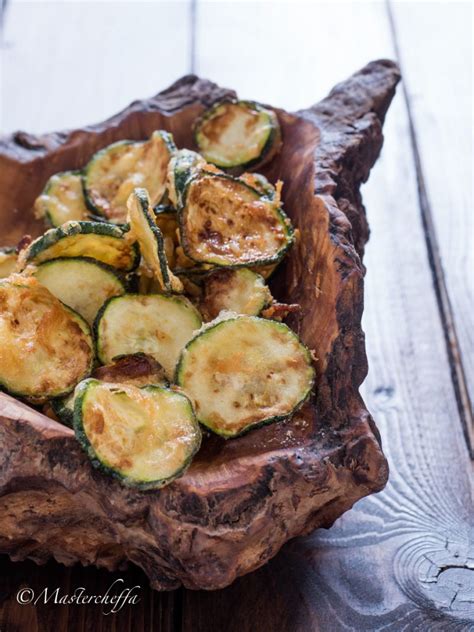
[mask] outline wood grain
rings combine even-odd
[[[455,389],[469,447],[474,459],[474,426],[472,404],[474,397],[474,323],[472,315],[474,304],[474,219],[473,208],[474,140],[472,128],[473,99],[472,95],[473,59],[472,28],[472,5],[464,3],[441,3],[433,5],[429,13],[417,5],[411,7],[395,1],[391,7],[391,15],[402,65],[406,65],[404,86],[411,123],[412,144],[415,155],[420,203],[430,261],[434,275],[435,286],[445,333]],[[417,46],[421,29],[430,34],[421,47]],[[438,80],[434,81],[426,71],[428,65],[435,67]],[[418,55],[409,55],[416,46]]]

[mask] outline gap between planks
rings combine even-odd
[[[411,147],[415,166],[419,205],[424,235],[433,282],[436,297],[446,344],[453,386],[460,418],[471,459],[474,459],[474,429],[473,412],[462,357],[461,348],[456,328],[454,316],[444,271],[431,207],[427,191],[417,136],[415,128],[411,100],[404,80],[402,80],[401,87],[406,106],[407,112]],[[402,78],[404,74],[404,69],[400,52],[397,31],[391,4],[391,0],[385,0],[395,54],[401,70]]]

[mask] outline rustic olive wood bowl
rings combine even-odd
[[[124,568],[130,561],[144,569],[154,588],[164,590],[179,587],[213,589],[223,587],[269,560],[288,539],[329,525],[359,499],[384,487],[389,473],[377,430],[357,390],[368,371],[361,323],[364,269],[360,258],[369,232],[359,191],[382,146],[382,123],[400,77],[395,63],[377,60],[334,89],[322,103],[293,115],[277,109],[284,140],[282,151],[263,172],[273,181],[282,178],[285,208],[299,231],[299,240],[271,282],[278,300],[301,304],[301,311],[288,321],[316,355],[317,383],[312,399],[289,421],[260,428],[238,439],[226,441],[214,436],[205,438],[202,449],[185,475],[160,491],[142,492],[126,488],[93,468],[74,437],[73,432],[5,394],[0,394],[0,550],[15,560],[30,558],[41,564],[51,557],[67,565],[79,562],[113,569]],[[214,100],[235,93],[190,75],[150,100],[136,102],[121,113],[99,125],[37,137],[20,132],[0,141],[0,209],[1,245],[15,244],[26,232],[36,237],[44,227],[32,217],[32,205],[51,173],[82,167],[96,150],[122,138],[143,139],[159,128],[173,132],[178,147],[193,147],[192,122]]]

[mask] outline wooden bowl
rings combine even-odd
[[[77,561],[116,570],[131,562],[143,568],[154,588],[164,590],[179,587],[214,589],[223,587],[269,560],[288,539],[329,525],[360,498],[382,489],[389,475],[378,432],[357,390],[368,371],[361,324],[364,269],[360,259],[369,232],[359,192],[360,183],[366,180],[382,146],[381,126],[400,75],[393,61],[374,61],[332,91],[322,103],[293,115],[277,109],[284,140],[282,152],[263,171],[272,181],[282,178],[285,208],[299,231],[297,243],[271,282],[274,294],[282,301],[301,304],[301,311],[288,321],[316,355],[317,383],[312,399],[288,422],[262,427],[238,439],[226,441],[214,436],[205,438],[202,449],[185,475],[160,491],[142,492],[126,488],[93,468],[70,430],[5,394],[0,394],[0,551],[15,560],[30,558],[41,564],[51,557],[69,566]],[[214,100],[235,93],[193,76],[186,76],[150,100],[138,101],[119,114],[96,126],[37,137],[19,132],[0,141],[0,220],[2,245],[14,244],[26,233],[37,236],[44,227],[32,217],[32,205],[50,175],[66,169],[81,168],[96,150],[122,138],[144,139],[156,128],[172,131],[178,147],[192,147],[192,122]]]

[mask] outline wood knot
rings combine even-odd
[[[395,568],[398,583],[411,599],[424,608],[434,609],[457,620],[474,620],[474,549],[467,539],[462,542],[448,538],[444,540],[418,536],[406,543],[399,552],[395,561]]]

